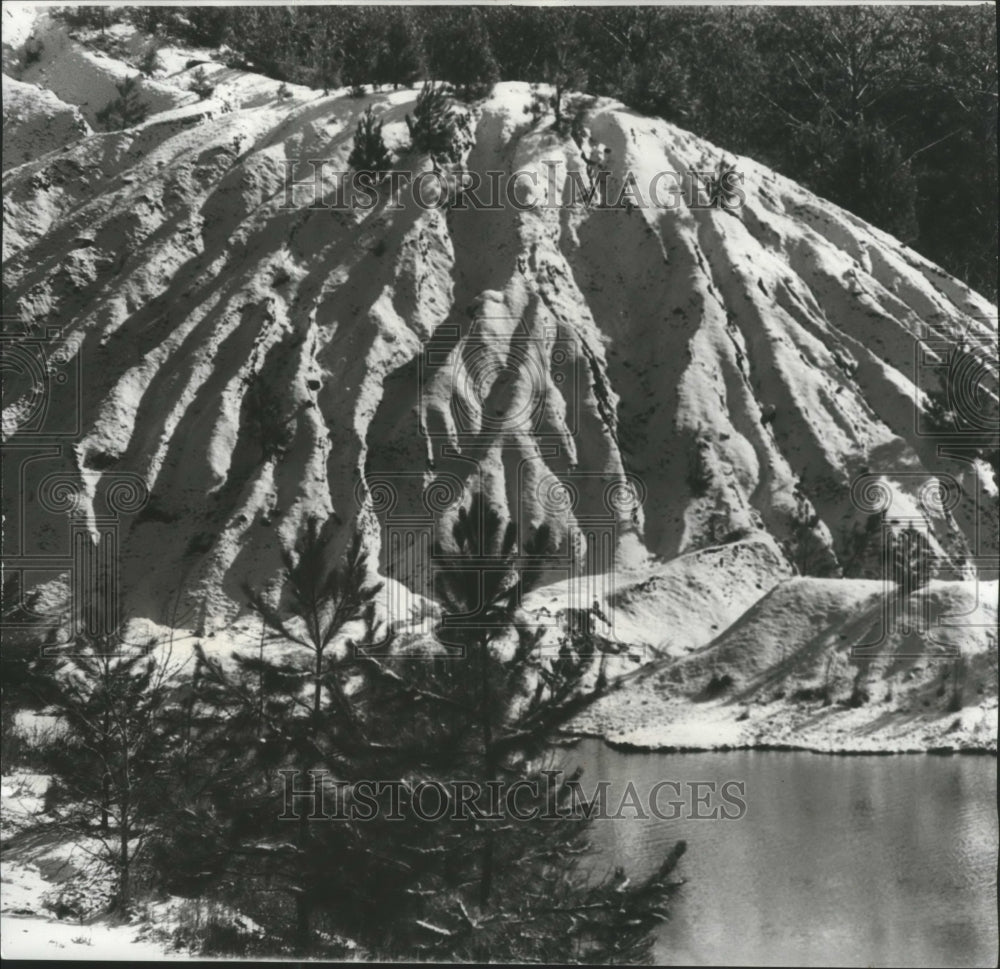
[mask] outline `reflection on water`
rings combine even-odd
[[[567,766],[583,765],[585,788],[606,779],[619,791],[631,780],[639,790],[661,781],[746,781],[747,814],[740,820],[641,820],[631,816],[594,823],[593,840],[600,865],[624,865],[639,876],[652,869],[676,840],[687,839],[688,851],[679,870],[686,880],[659,935],[656,953],[658,963],[800,966],[996,966],[998,953],[996,759],[988,757],[833,757],[791,752],[740,752],[689,754],[619,753],[592,739],[562,753]]]

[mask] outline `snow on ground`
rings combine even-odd
[[[0,816],[0,840],[6,842],[11,836],[31,823],[33,818],[42,812],[44,795],[49,783],[49,776],[42,774],[21,771],[14,775],[6,775],[0,778],[0,795],[4,809]]]
[[[834,752],[890,752],[938,750],[997,751],[997,583],[933,582],[925,593],[930,621],[922,631],[916,622],[919,605],[912,596],[908,609],[914,627],[885,625],[885,592],[880,581],[795,579],[779,584],[709,644],[673,664],[653,663],[627,689],[602,701],[574,723],[574,729],[603,736],[610,742],[634,748],[711,749],[775,745]]]
[[[710,642],[771,589],[791,575],[791,569],[775,543],[766,536],[688,553],[662,565],[653,564],[608,575],[590,576],[544,586],[524,599],[525,609],[542,621],[547,617],[559,620],[567,608],[588,608],[597,601],[606,620],[599,625],[600,632],[611,640],[631,647],[630,651],[646,660],[666,656],[681,656]]]
[[[3,171],[15,167],[90,133],[90,127],[77,108],[61,101],[50,91],[17,81],[4,74],[2,80],[3,112]]]
[[[4,915],[1,948],[2,958],[40,959],[68,959],[124,961],[160,960],[165,959],[190,961],[191,956],[181,953],[171,953],[159,942],[137,938],[138,928],[130,924],[115,925],[104,922],[85,925],[62,922],[52,919],[15,915]]]
[[[181,900],[148,907],[142,911],[141,918],[131,922],[116,921],[105,916],[90,916],[86,918],[58,917],[45,911],[41,901],[51,893],[52,883],[31,863],[3,861],[0,865],[0,954],[3,958],[104,960],[125,961],[191,959],[189,952],[172,948],[165,941],[176,924],[176,913]]]
[[[44,15],[37,20],[32,31],[32,43],[38,45],[38,57],[21,68],[19,80],[45,87],[63,101],[77,106],[90,125],[97,127],[96,113],[118,95],[115,85],[139,73],[137,69],[101,51],[88,48],[71,38],[69,29],[50,16]],[[192,99],[192,95],[176,86],[152,78],[140,77],[138,82],[142,102],[153,112],[169,109]]]
[[[357,511],[383,479],[403,517],[424,507],[420,492],[429,482],[458,494],[474,480],[527,530],[546,519],[566,547],[579,522],[597,517],[614,526],[616,565],[655,561],[765,533],[782,543],[790,536],[798,483],[812,497],[822,542],[837,543],[869,514],[850,485],[863,467],[899,515],[920,514],[917,498],[935,473],[937,454],[914,427],[915,338],[922,332],[980,331],[989,305],[900,245],[746,158],[747,205],[737,214],[681,206],[632,212],[591,209],[421,211],[404,193],[399,210],[338,212],[314,207],[309,164],[290,193],[285,178],[297,158],[327,158],[325,188],[347,157],[358,117],[374,105],[397,145],[416,94],[407,89],[355,98],[288,86],[213,63],[205,68],[230,91],[225,99],[187,100],[130,131],[94,135],[8,173],[5,183],[8,305],[26,325],[58,328],[57,344],[88,370],[82,397],[81,467],[33,467],[80,476],[96,516],[109,467],[141,476],[152,500],[120,533],[128,599],[137,613],[157,622],[177,591],[211,630],[229,627],[240,607],[242,582],[266,585],[310,514],[336,514],[344,544]],[[527,117],[528,86],[511,82],[475,109],[470,171],[521,169],[539,180],[587,177],[577,146]],[[589,127],[613,151],[615,179],[626,166],[643,182],[664,165],[700,170],[730,156],[688,133],[597,99]],[[554,332],[548,380],[536,380],[534,365],[515,366],[510,395],[522,424],[506,425],[505,391],[478,386],[480,370],[522,357],[513,320],[529,334]],[[955,467],[959,504],[926,511],[939,543],[983,533],[979,504],[988,499],[977,471]],[[443,325],[466,333],[447,366],[420,371],[423,342]],[[252,410],[258,394],[267,402],[276,450],[263,454]],[[608,501],[611,484],[641,493],[641,507]],[[178,93],[191,79],[188,69],[159,79]],[[60,527],[30,504],[27,527]],[[8,408],[7,427],[15,428],[29,401]],[[78,400],[51,401],[53,419]],[[397,574],[417,590],[420,576]],[[423,164],[402,153],[400,167]],[[52,72],[67,59],[53,53]]]
[[[67,840],[67,833],[53,828],[44,810],[44,794],[51,780],[48,775],[18,770],[0,777],[0,843],[0,954],[4,958],[44,958],[112,960],[190,959],[192,954],[171,944],[172,932],[188,918],[192,903],[179,897],[138,903],[136,912],[128,923],[106,915],[113,878],[99,858],[100,843],[93,839]],[[217,910],[247,932],[261,931],[250,919],[217,905]]]
[[[0,864],[0,954],[5,958],[139,959],[160,958],[167,954],[164,945],[136,939],[141,927],[131,924],[115,924],[100,917],[78,918],[58,918],[45,909],[44,902],[51,894],[53,885],[33,862],[3,860]]]
[[[12,73],[21,67],[23,60],[23,50],[35,27],[40,11],[36,4],[24,2],[11,2],[2,4],[2,27],[3,67],[4,73]]]

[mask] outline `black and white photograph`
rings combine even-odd
[[[0,803],[0,954],[16,963],[493,964],[805,967],[993,967],[998,965],[998,593],[1000,589],[1000,364],[998,360],[998,92],[996,3],[541,2],[75,4],[3,1],[2,24]]]

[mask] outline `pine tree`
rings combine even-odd
[[[487,17],[491,11],[483,12],[479,8],[471,7],[441,13],[430,33],[428,43],[432,50],[431,65],[434,76],[454,86],[457,96],[466,101],[475,100],[485,96],[500,77],[500,69],[492,50]]]
[[[174,854],[163,861],[175,874],[182,866],[203,891],[207,879],[247,893],[285,892],[295,953],[310,951],[318,928],[349,935],[377,958],[473,959],[554,960],[571,938],[574,950],[597,961],[638,956],[650,946],[650,933],[672,888],[666,879],[684,848],[675,848],[657,874],[633,887],[617,876],[593,884],[572,863],[583,853],[589,819],[575,798],[574,779],[550,789],[530,758],[550,742],[553,730],[606,691],[603,642],[587,630],[566,635],[558,657],[540,651],[540,633],[520,611],[520,596],[542,578],[550,541],[548,529],[540,527],[522,555],[515,554],[515,529],[477,498],[455,522],[450,539],[438,546],[443,644],[392,645],[374,617],[378,584],[370,584],[360,538],[356,536],[342,565],[332,568],[330,530],[311,525],[297,551],[286,559],[287,596],[280,610],[252,590],[248,594],[264,625],[284,644],[278,656],[271,645],[237,657],[231,671],[202,654],[200,752],[195,761],[212,781],[201,786],[175,830]],[[510,824],[445,815],[432,823],[413,813],[421,784],[445,784],[457,779],[482,783],[499,777],[536,783],[532,803],[560,807],[559,819]],[[388,820],[387,804],[372,820],[310,821],[310,804],[300,804],[298,819],[279,820],[286,800],[274,774],[293,769],[297,789],[308,785],[307,770],[314,770],[328,813],[359,803],[361,785],[372,779],[387,782],[398,795],[396,820]],[[511,655],[497,647],[512,635],[517,643]],[[377,654],[366,647],[387,638]]]
[[[103,858],[117,876],[114,906],[124,913],[131,904],[133,877],[165,806],[169,804],[170,781],[165,770],[172,741],[167,726],[166,712],[171,692],[171,678],[177,671],[165,646],[152,641],[139,645],[125,644],[117,634],[95,637],[81,635],[64,647],[48,647],[48,657],[37,666],[34,679],[36,694],[53,708],[69,728],[66,742],[48,751],[49,766],[58,780],[58,798],[54,806],[58,825],[100,839]]]
[[[116,8],[108,6],[74,6],[76,7],[57,8],[57,17],[71,26],[100,29],[101,35],[104,36],[108,27],[123,20],[126,14],[126,8]]]
[[[449,99],[444,89],[433,81],[424,85],[417,97],[412,117],[408,113],[405,119],[410,135],[412,148],[419,153],[429,155],[434,165],[458,162],[470,136],[465,115],[460,115],[450,107]]]
[[[190,90],[198,96],[199,100],[205,100],[211,97],[214,93],[215,87],[209,78],[203,66],[197,69],[192,76],[190,86]]]
[[[892,572],[891,579],[897,583],[901,596],[908,596],[929,582],[934,571],[934,554],[926,532],[911,526],[899,532],[892,532],[889,537],[888,559]]]
[[[838,567],[836,557],[825,541],[820,531],[821,519],[804,493],[796,488],[796,507],[790,519],[791,533],[786,546],[799,575],[829,576],[835,573]]]
[[[196,7],[192,6],[183,8],[183,20],[177,26],[187,40],[196,45],[213,48],[221,46],[225,42],[229,22],[232,18],[232,11],[217,7]],[[147,12],[150,16],[154,15],[155,7],[140,7],[135,9]]]
[[[880,538],[883,526],[883,515],[877,511],[867,516],[864,525],[854,524],[849,530],[845,530],[841,543],[841,549],[838,556],[844,578],[881,578],[882,568]]]
[[[426,74],[427,69],[422,30],[412,12],[405,8],[400,8],[391,12],[376,59],[372,80],[379,84],[391,84],[395,90],[400,86],[410,86]]]
[[[96,113],[97,120],[107,131],[122,130],[141,124],[148,115],[148,108],[142,103],[138,88],[138,74],[116,84],[118,97]]]
[[[605,660],[616,648],[585,625],[565,631],[557,656],[541,650],[542,632],[521,609],[521,598],[541,581],[553,551],[548,526],[539,526],[521,551],[516,546],[517,527],[476,495],[457,515],[449,538],[436,546],[438,594],[444,611],[437,635],[453,653],[410,671],[427,697],[445,698],[447,705],[428,700],[411,726],[414,739],[421,738],[436,775],[468,778],[486,786],[499,781],[520,782],[537,794],[533,804],[549,810],[549,820],[501,824],[487,820],[465,831],[443,828],[432,843],[451,875],[443,882],[436,869],[427,870],[415,890],[422,903],[408,947],[442,960],[548,962],[565,959],[568,951],[581,962],[628,961],[649,953],[650,933],[672,888],[666,880],[685,848],[678,844],[655,875],[631,888],[621,872],[593,883],[582,876],[572,861],[585,851],[590,818],[572,799],[579,773],[547,790],[536,759],[556,729],[609,690]]]
[[[140,59],[138,66],[141,73],[145,76],[150,77],[163,67],[159,54],[158,44],[154,41],[146,47]]]
[[[662,50],[657,49],[649,52],[629,68],[627,75],[623,82],[622,98],[628,105],[645,114],[656,115],[672,123],[689,123],[696,115],[697,109],[692,95],[686,67],[680,59]]]
[[[199,704],[207,710],[200,719],[200,741],[214,779],[210,785],[198,785],[185,830],[199,829],[200,834],[163,853],[174,868],[179,853],[189,868],[220,876],[235,871],[237,879],[281,885],[294,909],[295,945],[306,952],[312,939],[313,916],[331,896],[339,900],[351,873],[347,868],[354,830],[346,825],[322,826],[282,822],[282,793],[276,783],[278,768],[300,771],[324,769],[341,778],[355,761],[366,776],[378,776],[375,760],[353,698],[345,691],[345,683],[365,667],[342,636],[348,627],[361,626],[368,641],[378,635],[374,603],[382,583],[370,583],[368,561],[357,532],[342,567],[335,564],[330,553],[333,518],[323,524],[312,518],[300,543],[284,556],[286,601],[279,607],[257,590],[246,587],[247,601],[262,621],[280,655],[234,653],[235,670],[229,671],[199,650],[201,677]]]
[[[378,67],[381,58],[384,68],[388,11],[384,8],[357,8],[343,8],[340,24],[342,60],[342,79],[351,89],[352,96],[363,96],[365,85],[381,83]]]
[[[545,81],[553,86],[552,105],[555,116],[555,126],[558,131],[565,127],[564,104],[565,96],[568,90],[586,83],[586,72],[583,66],[581,52],[573,32],[573,23],[568,19],[555,34],[552,47],[545,61],[543,76]]]
[[[382,132],[384,122],[375,116],[370,105],[358,122],[355,132],[353,148],[348,158],[348,163],[353,170],[363,175],[372,182],[376,181],[379,174],[387,172],[392,165],[392,157],[385,145]]]
[[[340,86],[342,82],[343,57],[340,51],[325,46],[319,58],[317,69],[317,80],[325,95],[329,95],[332,90]]]
[[[549,684],[556,689],[545,698],[545,678],[540,676],[536,653],[538,634],[519,620],[520,597],[541,577],[538,567],[519,574],[514,569],[516,526],[511,520],[504,527],[499,514],[477,495],[468,510],[462,507],[453,526],[451,549],[439,543],[434,558],[445,565],[438,574],[438,591],[446,613],[438,636],[457,645],[462,652],[457,668],[466,681],[458,684],[458,691],[478,713],[476,725],[482,749],[484,779],[496,780],[504,752],[513,737],[527,745],[533,729],[543,733],[560,719],[584,668],[580,663],[563,670],[560,679]],[[493,839],[489,831],[482,847],[479,899],[480,908],[487,908],[492,891],[494,859]],[[514,627],[518,635],[518,649],[512,661],[504,664],[491,649],[494,639]],[[549,531],[543,524],[525,551],[540,565],[547,551]],[[534,696],[535,707],[513,714],[513,703],[535,677],[539,688]],[[477,569],[464,567],[467,560],[478,564]]]

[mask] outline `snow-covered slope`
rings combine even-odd
[[[3,72],[12,75],[17,73],[23,65],[25,49],[38,24],[40,9],[33,4],[26,2],[13,2],[3,4],[0,13],[2,32]]]
[[[49,152],[90,133],[91,129],[77,108],[62,101],[48,90],[20,82],[4,74],[2,80],[3,114],[3,170],[15,167]]]
[[[997,492],[984,462],[943,462],[919,421],[925,374],[918,365],[918,339],[928,340],[932,363],[959,340],[995,342],[995,307],[894,239],[747,158],[737,157],[669,124],[596,99],[586,120],[591,137],[609,148],[612,187],[632,173],[643,194],[657,173],[737,169],[746,201],[733,211],[686,204],[630,210],[559,204],[572,172],[586,182],[584,158],[573,140],[531,120],[529,85],[505,82],[470,113],[474,142],[464,164],[471,173],[527,171],[536,182],[536,209],[420,208],[408,193],[368,211],[313,207],[308,184],[286,192],[289,165],[303,159],[326,159],[327,187],[346,164],[357,120],[370,105],[380,114],[401,170],[426,170],[430,162],[407,153],[405,118],[416,91],[328,96],[212,64],[207,69],[224,96],[201,101],[188,91],[192,71],[172,60],[174,71],[142,86],[153,116],[135,129],[88,135],[5,173],[3,307],[11,335],[52,369],[43,394],[28,362],[5,386],[5,434],[16,444],[47,428],[71,429],[51,453],[4,463],[17,554],[69,555],[69,511],[98,531],[113,488],[133,487],[139,499],[115,505],[123,601],[134,615],[158,619],[178,600],[205,631],[225,629],[242,607],[241,583],[268,584],[309,516],[336,516],[343,545],[360,511],[383,569],[418,592],[426,587],[420,565],[391,553],[386,528],[446,529],[464,495],[480,486],[525,531],[548,521],[572,570],[622,570],[631,588],[678,554],[757,538],[773,547],[789,538],[798,486],[816,509],[820,539],[835,549],[877,509],[857,483],[880,486],[894,516],[926,516],[939,551],[952,562],[996,551],[995,529],[986,519]],[[92,117],[130,68],[112,65],[50,25],[43,56],[23,72]],[[578,535],[590,528],[611,534],[610,551],[586,553]],[[944,466],[954,494],[928,502],[928,481]],[[770,565],[750,584],[756,598],[778,581]],[[708,624],[686,647],[701,646],[719,632]],[[656,626],[652,605],[636,623]],[[648,627],[642,642],[669,641]]]
[[[708,749],[720,747],[784,745],[836,752],[901,751],[944,749],[996,750],[997,700],[997,583],[933,582],[907,603],[905,624],[888,621],[884,587],[876,581],[796,578],[777,585],[706,646],[675,662],[659,661],[644,668],[627,689],[604,700],[577,722],[576,728],[631,747]]]

